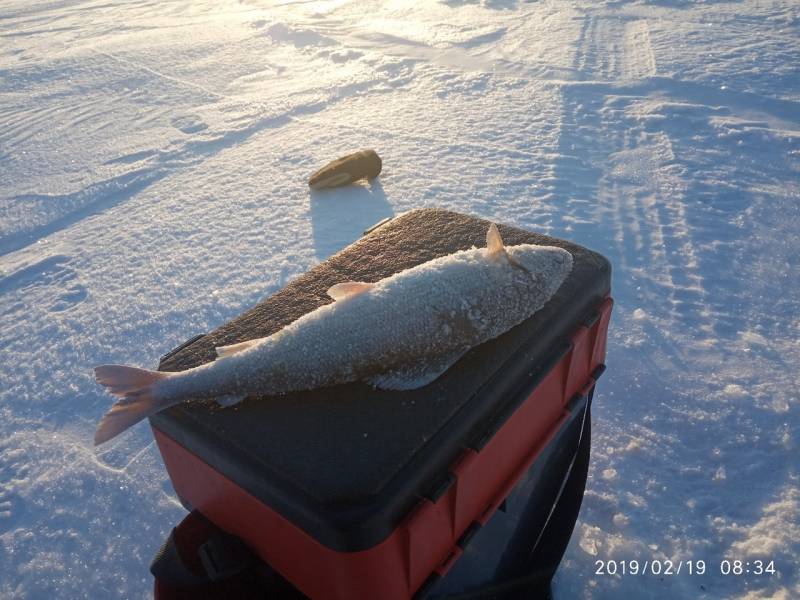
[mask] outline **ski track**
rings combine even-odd
[[[644,589],[631,578],[612,581],[591,578],[593,559],[608,556],[668,556],[724,555],[743,544],[731,541],[719,526],[727,517],[717,517],[710,523],[676,523],[671,507],[682,498],[690,510],[725,511],[707,495],[714,495],[699,471],[685,465],[724,451],[732,464],[760,463],[746,444],[723,442],[729,432],[748,422],[753,429],[779,430],[784,424],[786,400],[774,400],[753,418],[751,406],[696,407],[699,398],[684,391],[693,387],[698,395],[725,396],[699,380],[688,384],[698,364],[722,364],[713,382],[759,380],[758,368],[747,368],[749,348],[740,348],[741,332],[764,328],[764,311],[733,293],[747,242],[728,220],[750,204],[745,194],[712,192],[703,181],[735,181],[735,175],[713,165],[717,142],[714,121],[728,122],[730,110],[716,107],[719,91],[689,83],[681,85],[659,78],[647,20],[587,15],[579,32],[573,66],[581,84],[564,84],[561,128],[550,188],[561,205],[559,230],[605,252],[615,266],[616,321],[629,320],[611,337],[624,347],[640,348],[645,339],[652,349],[647,384],[634,373],[645,371],[641,362],[622,361],[632,370],[634,384],[621,392],[638,397],[637,409],[625,404],[624,413],[608,418],[618,410],[611,402],[621,390],[609,390],[595,407],[595,418],[642,423],[634,435],[617,425],[596,436],[596,452],[585,506],[562,573],[574,573],[580,585],[564,584],[565,595],[603,598],[628,593],[638,597],[689,597],[712,589],[712,597],[732,597],[738,588],[725,580],[701,587],[684,578]],[[764,108],[761,118],[788,119],[782,102],[724,90],[731,110]],[[738,492],[758,507],[781,495],[795,470],[778,469],[773,477],[762,478],[762,488]],[[784,160],[797,138],[788,138],[771,147],[764,162],[778,179],[793,168]],[[621,472],[651,472],[643,495],[626,498],[615,492]],[[661,542],[648,548],[629,536],[637,521],[648,519],[665,533]],[[780,388],[788,364],[774,353],[770,371],[772,395],[786,398]],[[732,477],[721,468],[709,484],[732,492],[739,485],[723,483]],[[692,481],[692,486],[674,486],[668,500],[658,495],[676,478]],[[649,460],[638,457],[641,440],[654,440]],[[748,386],[728,382],[723,390],[737,398]],[[657,440],[663,422],[670,422],[673,439]],[[736,127],[766,129],[766,124],[755,117]],[[681,385],[663,378],[661,373],[682,372]],[[695,445],[679,459],[673,446],[688,443]],[[781,585],[763,581],[761,593],[772,594]],[[757,155],[766,149],[755,144],[742,155]],[[708,252],[719,236],[729,244]],[[614,523],[610,528],[596,525],[603,521]],[[756,336],[757,343],[769,344],[764,337]],[[790,563],[792,551],[783,554]]]
[[[365,226],[418,206],[439,206],[473,213],[577,241],[611,258],[616,305],[609,340],[608,370],[595,395],[592,466],[581,515],[554,587],[556,598],[739,598],[800,596],[797,463],[800,308],[796,278],[800,191],[800,99],[795,56],[800,11],[792,2],[684,3],[615,1],[602,3],[445,2],[428,5],[246,2],[121,4],[89,0],[7,5],[0,33],[0,313],[5,323],[0,339],[7,359],[0,367],[0,549],[2,597],[146,597],[152,584],[145,565],[182,513],[148,432],[140,427],[94,454],[90,431],[109,403],[90,380],[90,366],[110,359],[146,365],[182,340],[221,324],[358,237]],[[369,185],[309,194],[303,179],[329,157],[370,145],[384,156],[384,175]],[[706,577],[601,577],[594,575],[596,560],[706,560]],[[717,572],[721,558],[775,559],[780,575],[742,580]]]

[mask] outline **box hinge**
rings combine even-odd
[[[451,472],[447,472],[445,476],[439,480],[437,482],[433,487],[425,496],[429,500],[434,503],[438,501],[456,481],[456,476]]]
[[[431,574],[420,587],[414,595],[412,600],[424,600],[429,597],[429,595],[433,588],[441,577],[435,570]]]
[[[463,553],[462,547],[455,545],[445,559],[435,570],[440,576],[444,577]]]
[[[605,372],[606,370],[606,365],[602,363],[599,363],[592,372],[590,376],[596,383]]]
[[[468,545],[481,528],[482,524],[477,521],[473,521],[461,536],[457,542],[457,544],[463,551]]]

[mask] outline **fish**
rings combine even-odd
[[[95,368],[96,381],[120,399],[101,419],[94,435],[95,446],[110,440],[139,421],[166,408],[186,401],[215,400],[222,406],[232,406],[248,396],[267,396],[359,381],[387,390],[412,390],[433,382],[472,348],[502,334],[539,311],[556,292],[572,269],[572,255],[560,247],[525,244],[506,247],[495,223],[487,231],[486,247],[464,250],[428,261],[375,282],[344,282],[333,285],[327,293],[334,301],[311,311],[270,336],[216,347],[216,360],[181,372],[162,372],[121,365],[102,365]]]
[[[377,177],[382,169],[382,161],[378,154],[372,149],[359,151],[332,161],[311,175],[308,181],[309,187],[313,190],[318,190],[343,186],[364,178],[371,180]]]

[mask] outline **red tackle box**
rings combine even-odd
[[[572,532],[585,485],[589,446],[589,406],[596,379],[603,373],[610,311],[610,265],[605,258],[576,244],[508,226],[498,226],[507,246],[525,243],[560,246],[573,254],[573,270],[552,299],[532,317],[501,336],[474,348],[433,383],[412,391],[387,391],[356,383],[271,397],[249,397],[237,406],[224,409],[207,402],[184,403],[150,417],[153,431],[177,496],[215,529],[236,537],[281,584],[281,595],[262,588],[260,597],[307,597],[326,600],[511,597],[502,590],[523,590],[528,585],[548,586]],[[485,243],[489,221],[439,209],[422,209],[394,217],[219,329],[191,340],[161,359],[160,370],[177,372],[215,359],[214,347],[267,336],[330,300],[325,291],[340,281],[375,281],[432,259]],[[161,581],[160,597],[168,598],[170,586]]]

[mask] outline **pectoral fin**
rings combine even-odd
[[[221,396],[216,398],[216,403],[221,407],[230,407],[235,405],[245,399],[245,395],[234,395],[233,394],[229,395]]]
[[[216,347],[215,350],[218,358],[222,358],[230,356],[245,350],[253,346],[261,340],[255,339],[257,340],[250,340],[236,344]]]
[[[487,248],[487,253],[488,257],[496,260],[507,254],[505,248],[502,238],[496,225],[493,222],[488,229],[486,238]]]
[[[443,374],[464,355],[466,351],[457,351],[451,354],[440,356],[433,360],[422,360],[418,363],[403,366],[369,378],[367,382],[378,388],[388,390],[407,390],[420,388],[433,382]]]
[[[355,282],[342,282],[335,285],[328,289],[327,294],[332,298],[337,301],[366,292],[367,291],[374,287],[375,283]]]

